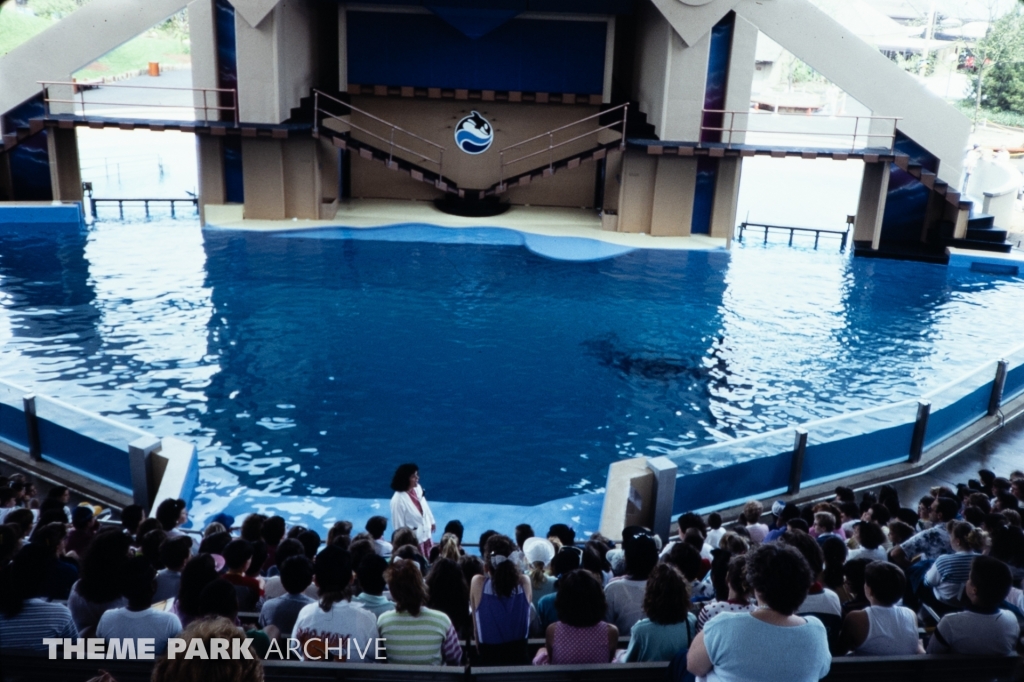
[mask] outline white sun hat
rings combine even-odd
[[[531,537],[524,542],[523,549],[525,556],[530,564],[538,562],[548,565],[555,555],[555,549],[553,544],[546,539],[537,537]]]

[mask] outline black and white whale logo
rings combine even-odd
[[[468,154],[477,155],[487,151],[493,142],[493,126],[475,110],[457,122],[454,131],[454,139],[459,149]]]

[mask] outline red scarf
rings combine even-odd
[[[421,515],[422,517],[423,511],[422,506],[414,489],[409,489],[408,493],[413,503]]]

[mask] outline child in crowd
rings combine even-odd
[[[96,636],[107,640],[116,639],[122,640],[134,639],[136,653],[139,649],[138,639],[149,638],[155,640],[154,654],[160,656],[166,653],[169,638],[176,637],[182,629],[178,617],[172,613],[151,608],[157,585],[157,573],[147,559],[137,556],[128,560],[124,570],[122,593],[128,602],[126,607],[107,610],[102,615],[96,628]]]
[[[170,599],[177,598],[181,579],[181,573],[191,554],[191,540],[186,537],[167,538],[160,546],[159,551],[160,562],[166,567],[159,571],[156,578],[157,582],[157,588],[153,598],[153,603],[158,603]]]
[[[846,615],[840,637],[839,651],[844,653],[850,651],[857,655],[911,655],[925,652],[918,637],[918,626],[917,617],[911,609],[896,605],[903,596],[906,585],[905,576],[899,567],[883,561],[875,561],[867,565],[864,572],[864,595],[870,605],[862,610],[852,611]]]
[[[287,593],[266,601],[260,611],[259,624],[262,629],[269,625],[274,625],[283,635],[288,636],[292,632],[295,621],[301,609],[315,601],[303,593],[313,581],[313,564],[303,554],[287,558],[282,564],[280,576],[281,582]]]
[[[1010,591],[1012,580],[1010,569],[1005,563],[987,556],[977,556],[973,560],[965,590],[966,595],[972,604],[969,610],[945,615],[940,621],[926,650],[929,654],[952,653],[976,655],[1009,656],[1015,652],[1020,630],[1019,624],[1012,613],[1000,608]]]

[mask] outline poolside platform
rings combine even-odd
[[[950,268],[962,268],[977,272],[1018,276],[1024,266],[1024,252],[1014,251],[1003,253],[948,247],[946,251],[949,258],[948,264]]]
[[[619,232],[606,229],[600,215],[592,209],[530,206],[512,206],[503,214],[492,217],[460,217],[441,212],[431,202],[367,199],[353,199],[338,205],[333,220],[296,219],[284,220],[256,220],[243,218],[243,205],[204,205],[206,227],[258,231],[281,231],[319,229],[333,227],[360,228],[376,228],[416,224],[452,228],[502,228],[544,237],[571,237],[593,240],[628,249],[713,250],[728,250],[729,240],[701,235],[678,237],[653,236],[649,234]]]

